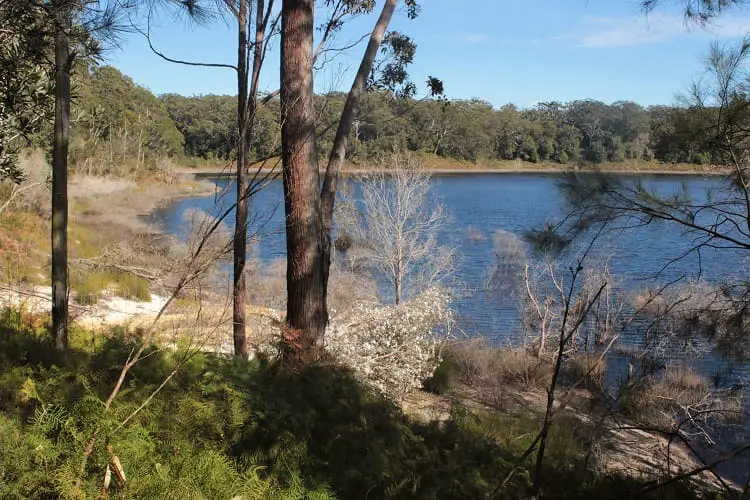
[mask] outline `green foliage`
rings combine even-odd
[[[459,408],[445,424],[418,424],[406,418],[392,403],[363,388],[347,370],[316,364],[290,373],[269,362],[228,359],[206,354],[194,354],[165,388],[124,427],[119,426],[170,373],[185,353],[154,350],[127,375],[122,391],[105,417],[101,406],[134,345],[118,335],[105,338],[95,347],[80,344],[82,336],[72,336],[73,349],[65,353],[55,350],[52,341],[10,316],[0,316],[0,498],[71,498],[83,446],[97,424],[102,430],[82,480],[82,492],[90,499],[98,496],[108,459],[107,444],[121,462],[129,481],[124,486],[114,477],[109,495],[130,498],[231,498],[264,499],[401,498],[447,499],[486,498],[495,490],[540,429],[537,418],[516,419],[492,413],[474,414]],[[552,429],[542,491],[544,498],[640,498],[635,481],[594,475],[583,466],[587,442],[574,428],[580,423],[560,420]],[[523,498],[529,495],[531,456],[495,498]],[[696,498],[692,491],[680,485],[648,498]]]
[[[707,134],[714,112],[710,109],[662,107],[644,108],[632,102],[616,102],[610,105],[590,100],[574,101],[567,103],[542,103],[531,109],[521,110],[512,105],[496,108],[480,99],[447,101],[443,99],[414,100],[399,95],[414,89],[384,90],[392,84],[371,82],[376,89],[363,95],[354,120],[346,158],[356,162],[371,161],[395,149],[406,149],[434,154],[449,159],[477,162],[483,159],[567,163],[585,161],[597,164],[609,161],[650,160],[673,162],[701,163],[710,145]],[[169,93],[161,98],[180,132],[185,136],[185,154],[209,160],[232,161],[236,149],[236,97],[207,95],[187,98]],[[273,100],[260,106],[256,115],[252,157],[259,160],[275,154],[279,142],[278,101]],[[339,91],[315,97],[320,124],[318,133],[319,151],[325,156],[332,143],[346,95]],[[392,67],[379,73],[385,76],[396,68]],[[403,56],[410,57],[405,45]]]
[[[184,151],[186,155],[211,160],[231,161],[235,158],[237,146],[237,131],[236,127],[237,113],[237,97],[210,95],[187,98],[176,94],[167,94],[160,97],[177,128],[184,137]],[[260,105],[254,116],[253,135],[250,150],[250,159],[261,160],[276,153],[280,128],[278,121],[278,101]]]
[[[152,172],[158,170],[160,158],[181,155],[183,147],[183,137],[168,114],[165,105],[147,89],[137,85],[129,78],[113,67],[107,66],[95,67],[76,78],[74,87],[75,99],[72,109],[74,117],[71,138],[71,161],[77,170],[96,175]]]
[[[37,4],[27,1],[14,1],[12,2],[0,2],[0,38],[0,180],[9,179],[18,183],[23,177],[23,173],[18,164],[18,153],[20,148],[26,145],[29,139],[51,115],[52,107],[52,97],[50,83],[51,66],[47,62],[51,46],[51,39],[48,35],[42,10]]]

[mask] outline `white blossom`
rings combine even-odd
[[[345,317],[333,318],[326,333],[326,350],[340,362],[350,367],[362,381],[389,397],[396,398],[421,387],[424,380],[430,377],[438,365],[442,334],[441,330],[449,327],[452,320],[452,315],[449,307],[450,297],[443,289],[432,288],[398,306],[382,306],[368,303],[355,306]]]

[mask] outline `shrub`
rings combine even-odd
[[[671,366],[666,368],[661,384],[664,388],[665,393],[679,394],[690,393],[699,396],[706,393],[709,384],[707,379],[690,368],[682,366]]]
[[[482,231],[478,229],[473,226],[469,226],[466,231],[466,236],[469,241],[474,242],[480,242],[486,240],[486,237]]]
[[[74,299],[76,303],[86,306],[95,305],[101,298],[109,283],[109,278],[106,273],[98,272],[83,275],[79,272],[73,272],[71,275],[71,288],[75,293]]]
[[[431,377],[426,380],[424,385],[424,389],[435,394],[446,394],[450,389],[458,372],[459,366],[450,356],[443,356],[440,362],[437,366]]]
[[[742,413],[743,406],[742,399],[734,388],[711,390],[708,379],[687,366],[668,366],[660,376],[650,375],[636,380],[622,387],[620,399],[621,407],[625,414],[641,422],[669,430],[687,417],[686,412],[694,415],[687,419],[691,426],[702,426],[704,430],[710,430],[717,421],[735,421]]]
[[[501,382],[518,383],[535,387],[545,387],[549,385],[552,373],[552,366],[548,361],[536,358],[523,348],[495,348],[487,345],[482,338],[466,342],[459,342],[449,345],[445,354],[455,361],[459,375],[464,383],[473,386],[486,386],[495,385]]]
[[[347,252],[354,244],[354,240],[351,235],[347,233],[343,233],[336,238],[334,242],[334,246],[337,251],[343,252]]]
[[[456,365],[457,373],[461,381],[467,385],[472,386],[478,385],[491,378],[490,369],[492,355],[490,350],[483,339],[475,339],[470,341],[449,343],[444,350],[444,356],[454,361]]]
[[[151,301],[151,295],[149,289],[149,281],[143,278],[126,272],[122,272],[115,275],[115,295],[132,300],[148,302]]]
[[[127,474],[127,489],[113,476],[108,498],[188,498],[299,499],[322,500],[332,498],[452,499],[481,498],[529,498],[533,459],[518,461],[540,428],[538,417],[516,418],[491,412],[470,412],[457,407],[448,422],[425,425],[409,421],[392,402],[358,382],[349,369],[314,364],[290,372],[270,363],[195,353],[156,397],[123,428],[118,423],[145,400],[186,354],[153,349],[132,370],[106,418],[102,418],[102,404],[135,344],[115,334],[88,350],[81,350],[76,336],[67,352],[58,351],[48,336],[39,336],[31,326],[19,326],[16,316],[8,315],[9,323],[0,322],[0,498],[71,498],[80,463],[81,447],[98,423],[102,424],[100,438],[82,478],[80,497],[99,498],[105,470],[110,459],[107,443]],[[637,481],[590,473],[581,459],[587,444],[561,414],[549,435],[541,498],[640,498]],[[673,499],[698,498],[685,484],[661,489],[658,498]],[[500,491],[495,489],[516,463],[518,471]]]
[[[435,330],[449,324],[451,318],[448,295],[439,289],[433,288],[398,306],[386,307],[363,304],[353,308],[344,318],[337,318],[332,321],[326,336],[326,348],[335,359],[352,368],[360,379],[383,394],[397,398],[409,391],[421,388],[425,380],[431,377],[439,363],[439,351],[440,341]]]
[[[567,380],[571,383],[576,383],[581,382],[586,387],[592,389],[601,389],[606,372],[606,359],[598,354],[581,353],[570,356],[563,364],[563,370]]]
[[[492,367],[494,372],[499,379],[509,382],[513,382],[534,387],[548,387],[551,380],[553,368],[552,364],[546,360],[537,358],[529,353],[527,349],[523,348],[508,348],[504,349],[498,349],[494,352]]]
[[[71,274],[71,288],[76,294],[74,300],[79,304],[88,306],[96,304],[108,290],[116,296],[130,300],[143,301],[150,301],[151,297],[148,280],[126,272],[118,271],[96,271],[88,273],[79,270]]]

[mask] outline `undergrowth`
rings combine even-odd
[[[447,423],[419,424],[407,419],[395,405],[363,387],[346,369],[318,364],[289,372],[266,360],[245,361],[198,353],[191,357],[159,395],[124,427],[119,425],[167,376],[186,353],[154,349],[132,369],[109,414],[102,416],[103,402],[133,347],[128,337],[114,334],[104,338],[81,332],[73,334],[69,352],[55,351],[42,322],[34,323],[17,312],[0,313],[0,498],[72,498],[84,445],[98,422],[103,428],[83,476],[80,498],[99,498],[111,448],[127,474],[125,484],[113,476],[109,498],[252,499],[404,498],[439,499],[527,498],[531,487],[530,462],[517,461],[538,430],[538,422],[470,412],[458,406]],[[636,482],[622,478],[595,476],[582,466],[585,441],[567,424],[553,429],[542,489],[543,498],[639,498]],[[684,485],[659,490],[652,498],[696,498]],[[503,489],[497,487],[518,462],[518,470]]]
[[[26,282],[33,284],[39,284],[44,283],[46,278],[49,250],[49,223],[39,216],[31,213],[19,212],[11,212],[0,215],[0,277],[0,281],[11,283]]]
[[[151,297],[148,280],[126,272],[116,271],[102,271],[86,272],[82,270],[75,270],[71,274],[70,287],[76,294],[74,300],[80,305],[92,305],[97,303],[103,296],[108,291],[119,297],[139,301],[150,301]]]

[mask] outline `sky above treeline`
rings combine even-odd
[[[390,28],[410,35],[419,47],[409,73],[422,92],[428,75],[442,78],[449,99],[483,99],[498,107],[510,103],[525,108],[544,101],[566,101],[588,98],[609,102],[627,99],[644,105],[673,104],[676,96],[702,75],[702,62],[711,42],[733,43],[750,31],[750,10],[734,9],[707,27],[687,25],[676,0],[668,0],[655,12],[646,16],[635,0],[420,0],[421,15],[410,21],[403,10],[398,12]],[[109,51],[105,60],[157,94],[174,92],[185,95],[236,94],[236,78],[232,70],[189,67],[168,63],[151,52],[143,35],[134,32],[125,35],[119,48]],[[199,27],[163,13],[151,20],[152,41],[156,49],[175,59],[233,64],[236,57],[236,28],[220,19]],[[363,44],[332,59],[316,75],[316,91],[347,90],[364,48]],[[338,36],[336,44],[342,46],[359,39],[371,29],[377,14],[351,22]],[[270,92],[278,87],[278,51],[268,55],[261,88]],[[326,13],[320,11],[320,23]]]

